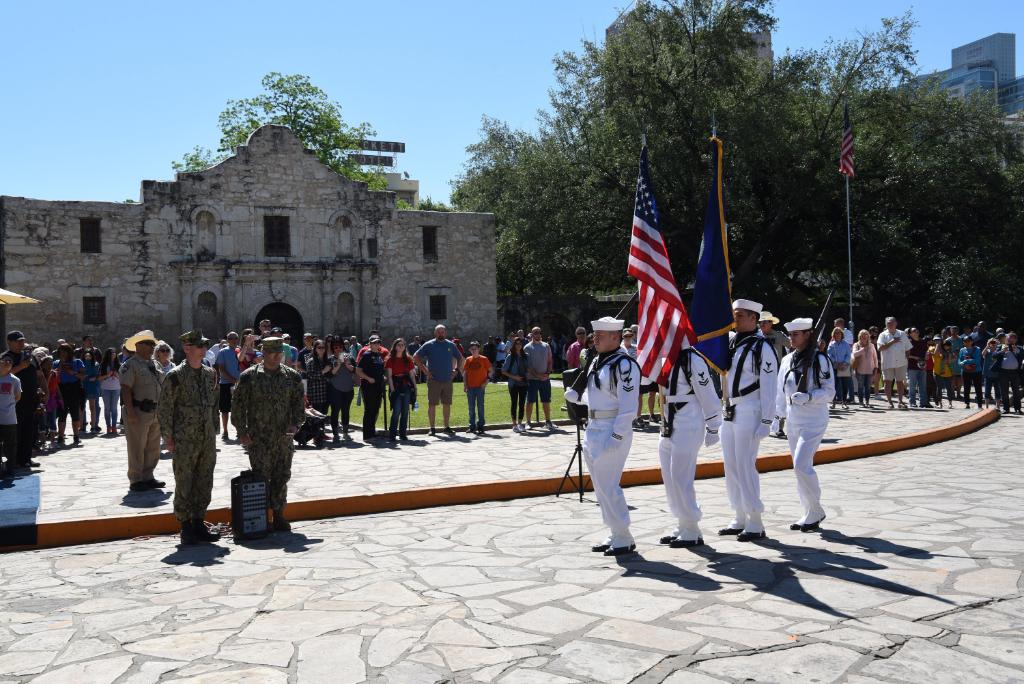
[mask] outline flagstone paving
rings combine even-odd
[[[656,540],[670,525],[661,486],[628,489],[639,553],[614,560],[589,552],[589,544],[604,535],[593,500],[543,498],[298,523],[292,532],[249,543],[180,547],[172,536],[0,555],[0,682],[351,682],[651,683],[776,682],[1024,682],[1024,602],[1020,569],[1024,563],[1023,419],[1011,416],[955,442],[819,468],[828,518],[820,535],[789,531],[799,507],[792,472],[769,473],[762,478],[770,540],[748,545],[713,535],[729,518],[721,479],[698,482],[708,546],[695,551],[659,547]]]
[[[560,426],[554,433],[538,429],[521,436],[506,428],[481,436],[461,434],[451,437],[410,436],[410,441],[392,446],[375,447],[358,439],[322,449],[300,448],[296,451],[289,491],[291,501],[358,495],[495,480],[561,476],[575,447],[575,432],[571,426]],[[174,484],[169,454],[165,454],[155,474],[167,482],[166,490],[137,493],[127,489],[125,438],[100,436],[83,439],[81,447],[69,447],[37,458],[41,462],[39,522],[166,512],[170,512]],[[835,412],[825,442],[837,444],[886,437],[941,426],[970,415],[974,412],[958,408],[951,410],[892,411],[870,410]],[[218,453],[212,507],[230,506],[230,479],[249,467],[246,454],[235,440],[226,443],[218,438]],[[636,435],[627,468],[658,466],[657,431],[652,428]],[[763,453],[787,452],[786,441],[768,438],[762,444]],[[720,459],[720,447],[702,450],[702,459]]]

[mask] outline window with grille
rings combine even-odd
[[[425,262],[436,262],[438,259],[438,232],[436,226],[422,226],[422,235],[423,257]]]
[[[83,297],[83,324],[88,325],[106,325],[106,316],[105,297]]]
[[[272,257],[290,257],[290,225],[288,216],[264,216],[264,236],[265,256]]]
[[[431,295],[429,298],[429,302],[430,316],[431,320],[447,320],[447,304],[445,295]]]
[[[80,249],[81,253],[101,253],[101,239],[100,220],[95,218],[82,218],[80,221]]]

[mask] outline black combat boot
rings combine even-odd
[[[192,519],[192,523],[195,539],[200,542],[214,542],[219,541],[220,535],[209,530],[202,518]]]
[[[275,509],[274,508],[273,530],[278,531],[287,532],[291,530],[291,526],[283,514],[283,508]]]
[[[181,521],[181,525],[180,540],[182,545],[195,545],[198,541],[195,532],[194,523],[191,521]]]

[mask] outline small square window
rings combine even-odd
[[[272,257],[287,257],[291,255],[290,246],[290,228],[288,216],[264,216],[264,232],[265,256]]]
[[[106,314],[105,297],[83,297],[83,324],[88,325],[106,325]]]
[[[101,253],[101,227],[100,220],[95,218],[82,218],[80,221],[80,249],[81,253]]]
[[[431,320],[447,320],[447,304],[445,295],[431,295],[429,298],[429,302],[430,316]]]
[[[368,238],[366,242],[367,252],[367,259],[376,259],[378,255],[378,243],[376,238]]]
[[[423,257],[425,262],[436,262],[438,259],[438,231],[436,226],[422,226],[422,235]]]

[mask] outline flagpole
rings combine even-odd
[[[849,303],[849,324],[852,331],[854,328],[853,305],[852,272],[852,240],[851,236],[850,203],[849,175],[844,174],[846,189],[846,207],[847,229],[848,255],[848,281]]]

